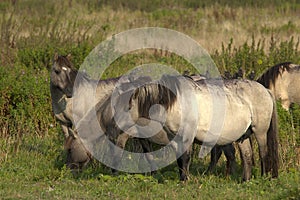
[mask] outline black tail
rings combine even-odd
[[[272,176],[273,178],[278,177],[279,163],[278,143],[278,124],[277,113],[276,102],[272,94],[269,92],[271,94],[273,101],[273,111],[269,129],[267,133],[267,144],[268,150],[266,166],[266,172],[270,172],[271,170]]]

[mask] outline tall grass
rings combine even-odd
[[[236,1],[229,3],[229,1],[181,1],[175,0],[162,2],[158,1],[151,2],[130,0],[131,1],[102,1],[92,0],[86,1],[55,1],[51,0],[46,2],[42,1],[16,1],[13,5],[10,0],[0,1],[0,9],[3,10],[0,21],[1,28],[0,32],[1,36],[0,44],[3,49],[1,52],[1,62],[12,62],[16,59],[18,51],[27,48],[50,46],[59,50],[87,42],[92,46],[94,46],[105,39],[106,37],[128,29],[147,26],[156,26],[174,29],[187,34],[199,41],[201,45],[212,54],[216,49],[221,50],[221,43],[228,41],[233,38],[236,46],[241,46],[247,40],[251,40],[254,35],[256,42],[262,38],[267,38],[267,43],[273,34],[276,40],[289,40],[291,36],[294,36],[296,41],[300,32],[297,12],[300,8],[298,3],[294,0],[282,2],[277,0],[271,4],[259,1],[243,2]],[[142,8],[148,8],[152,11],[146,12]]]

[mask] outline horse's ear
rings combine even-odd
[[[74,139],[72,136],[68,136],[65,141],[64,146],[65,150],[67,150],[71,149],[71,146]]]
[[[72,56],[73,55],[69,54],[65,57],[70,61],[71,61],[72,57]]]
[[[54,61],[57,61],[58,59],[58,55],[57,51],[54,55]]]

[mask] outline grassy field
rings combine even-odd
[[[282,109],[278,102],[278,109],[280,133],[280,171],[279,178],[270,180],[270,177],[261,177],[257,150],[255,149],[256,164],[253,170],[253,178],[248,183],[241,183],[242,170],[239,164],[237,173],[229,177],[225,177],[225,157],[221,159],[213,175],[203,175],[209,163],[209,155],[204,159],[193,157],[190,179],[186,184],[179,182],[176,163],[158,171],[154,176],[122,173],[118,176],[113,176],[108,168],[95,161],[83,172],[74,177],[64,164],[66,157],[63,147],[63,134],[52,113],[49,86],[49,71],[54,53],[66,54],[71,53],[76,67],[80,66],[84,59],[94,47],[111,35],[133,28],[153,26],[174,29],[190,36],[209,52],[221,73],[225,71],[236,73],[241,67],[247,77],[253,69],[258,77],[266,68],[278,63],[288,61],[300,64],[300,52],[299,48],[300,36],[300,4],[298,0],[283,1],[279,0],[253,1],[224,0],[214,1],[179,0],[146,2],[134,0],[98,1],[94,0],[44,1],[39,0],[9,1],[0,1],[0,43],[1,47],[0,78],[0,197],[6,199],[150,199],[300,199],[300,107],[295,105],[289,113]],[[171,53],[152,51],[141,51],[125,55],[115,61],[103,74],[103,78],[119,76],[137,65],[155,62],[173,66],[181,73],[189,67],[185,60]]]

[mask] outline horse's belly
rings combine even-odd
[[[219,138],[217,142],[217,144],[222,145],[228,144],[239,139],[242,135],[244,135],[251,124],[251,117],[249,113],[248,117],[246,113],[245,116],[237,116],[234,121],[232,118],[231,120],[227,120],[224,124],[224,126],[221,133]]]
[[[198,132],[196,136],[196,139],[202,142],[214,145],[214,144],[223,145],[231,143],[237,140],[246,132],[249,127],[251,123],[251,114],[249,110],[248,106],[241,104],[235,104],[237,105],[228,106],[224,114],[214,118],[208,117],[206,118],[210,120],[206,120],[203,124],[203,117],[202,122],[198,127]]]
[[[229,144],[233,142],[238,140],[247,130],[250,125],[246,124],[243,127],[235,129],[225,130],[225,128],[223,128],[221,132],[217,133],[213,133],[209,131],[199,131],[201,132],[197,134],[196,139],[201,142],[212,145],[218,144],[219,145],[224,145]]]

